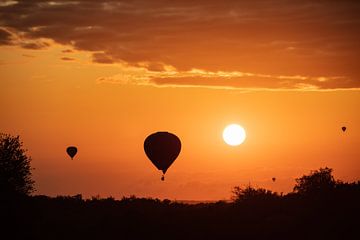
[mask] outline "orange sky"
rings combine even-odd
[[[208,200],[229,199],[232,186],[250,184],[282,192],[291,191],[295,178],[325,165],[334,168],[336,177],[350,182],[360,178],[360,111],[359,32],[360,17],[355,14],[360,4],[353,1],[293,1],[254,1],[247,3],[236,1],[199,1],[195,4],[181,1],[159,1],[90,2],[0,1],[0,131],[21,136],[32,158],[37,194],[56,195],[81,193],[87,197],[95,195],[120,197],[134,194],[138,196],[177,199]],[[170,131],[179,136],[183,144],[181,154],[167,173],[165,182],[160,181],[161,175],[146,157],[143,150],[143,142],[146,136],[157,131]],[[241,124],[247,132],[247,140],[237,148],[225,145],[221,135],[225,126],[231,123]],[[69,145],[77,145],[79,150],[76,160],[70,161],[64,149]],[[340,129],[343,125],[349,128],[344,134]],[[270,180],[276,176],[276,183]]]

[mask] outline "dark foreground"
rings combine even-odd
[[[360,184],[351,184],[321,195],[305,196],[293,193],[284,196],[260,194],[241,199],[231,203],[221,202],[191,205],[172,202],[168,200],[146,199],[132,197],[119,200],[109,199],[99,199],[83,200],[80,196],[51,198],[44,196],[2,198],[0,210],[1,222],[1,233],[0,239],[146,239],[360,239]]]

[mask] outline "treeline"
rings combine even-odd
[[[233,188],[233,202],[220,202],[211,203],[187,204],[165,200],[131,197],[125,197],[121,199],[94,197],[90,199],[83,199],[81,195],[52,197],[18,195],[10,198],[2,197],[1,202],[2,233],[11,237],[1,239],[359,239],[360,205],[360,182],[348,183],[333,179],[331,168],[324,168],[298,178],[293,192],[283,195],[265,189],[248,186],[244,188],[238,187]]]
[[[31,157],[28,156],[19,137],[0,133],[0,239],[52,239],[130,239],[134,240],[149,239],[197,239],[262,239],[360,239],[359,229],[360,215],[360,182],[347,183],[334,179],[331,168],[322,168],[296,179],[296,183],[292,192],[284,195],[261,188],[255,188],[251,186],[233,188],[232,202],[201,203],[193,205],[165,200],[128,197],[118,200],[111,198],[102,199],[98,196],[91,199],[83,199],[81,195],[69,196],[61,196],[53,198],[45,196],[31,196],[35,188],[35,183],[32,179]]]

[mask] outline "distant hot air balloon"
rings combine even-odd
[[[274,178],[273,176],[272,181],[275,182],[276,180],[275,176]]]
[[[344,133],[346,131],[346,127],[344,126],[341,128]]]
[[[144,144],[144,149],[147,156],[156,167],[157,169],[162,171],[163,173],[161,180],[164,180],[164,175],[168,169],[178,156],[181,150],[181,142],[179,138],[175,135],[171,133],[167,132],[157,132],[150,135],[145,139]]]
[[[76,154],[77,152],[77,148],[73,146],[69,146],[66,150],[67,154],[71,157],[72,160],[73,158]]]

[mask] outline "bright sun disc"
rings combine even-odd
[[[239,145],[244,142],[244,141],[246,137],[246,133],[244,129],[244,128],[239,125],[235,124],[231,124],[226,127],[223,132],[223,138],[224,140],[228,145],[235,146]]]

